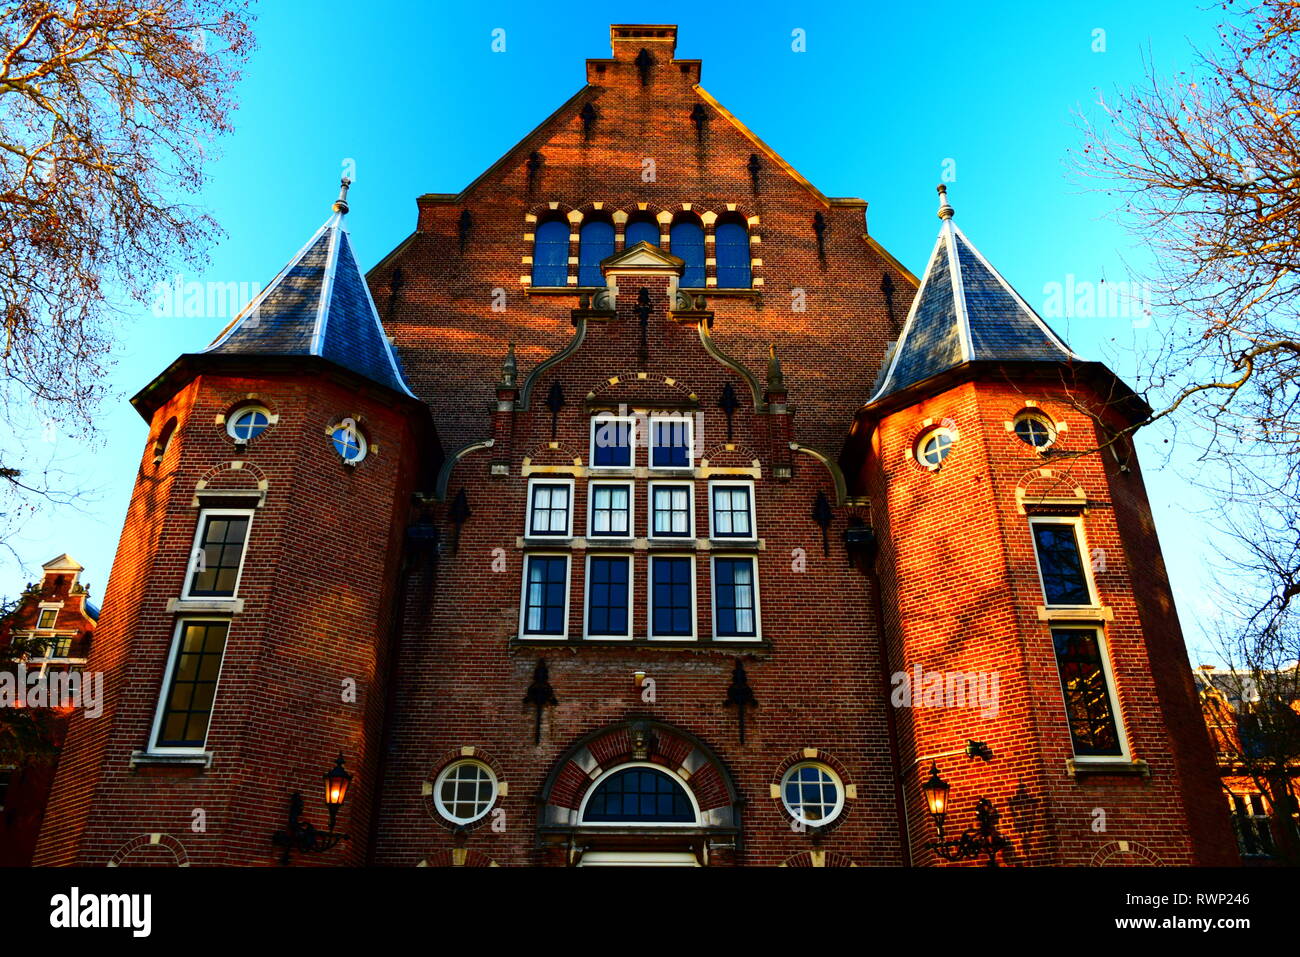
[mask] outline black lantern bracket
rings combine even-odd
[[[296,791],[290,796],[287,827],[272,834],[272,844],[283,849],[280,864],[289,865],[291,854],[295,849],[301,853],[321,853],[331,850],[343,841],[349,840],[349,835],[335,831],[339,808],[342,804],[352,777],[343,767],[344,758],[340,754],[333,769],[325,774],[327,804],[329,817],[328,831],[320,831],[302,817],[305,804],[301,793]]]

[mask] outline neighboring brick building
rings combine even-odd
[[[19,662],[27,675],[44,683],[51,673],[83,670],[100,612],[79,580],[83,567],[65,553],[44,564],[42,579],[29,585],[10,614],[0,621],[0,646],[7,674],[17,678]],[[62,708],[53,708],[38,716],[31,726],[54,751],[23,761],[5,755],[0,744],[0,866],[23,866],[31,864],[66,730],[66,711]]]
[[[415,232],[362,279],[343,225],[348,201],[206,352],[181,357],[133,401],[151,425],[91,667],[105,671],[109,702],[103,720],[75,722],[37,855],[38,863],[274,863],[292,792],[303,793],[307,817],[322,825],[321,775],[341,751],[355,777],[338,822],[349,841],[295,863],[406,865],[686,863],[807,866],[938,862],[920,788],[935,763],[952,785],[948,827],[965,830],[981,794],[1000,810],[1008,864],[1229,863],[1236,860],[1138,467],[1126,444],[1083,456],[1141,404],[1104,368],[1071,354],[956,231],[945,201],[939,244],[921,283],[869,237],[863,200],[825,197],[699,87],[700,61],[675,59],[675,27],[614,26],[612,58],[587,61],[587,86],[461,193],[420,196]],[[931,673],[978,700],[929,699]],[[900,701],[899,673],[920,675],[914,701]]]

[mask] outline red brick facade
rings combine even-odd
[[[867,235],[864,201],[825,198],[699,88],[700,62],[674,59],[672,28],[617,28],[613,58],[588,61],[586,87],[462,193],[421,196],[415,233],[369,273],[370,290],[420,405],[315,362],[174,366],[139,401],[153,422],[90,666],[106,672],[110,709],[98,722],[77,720],[37,855],[39,863],[133,863],[145,851],[193,864],[273,863],[290,792],[302,791],[312,823],[323,824],[319,777],[341,750],[356,778],[338,824],[350,841],[296,863],[418,866],[563,864],[660,854],[715,865],[930,865],[933,827],[920,803],[921,761],[984,740],[993,759],[938,758],[953,787],[950,826],[963,829],[976,796],[995,800],[1017,864],[1083,864],[1150,856],[1169,864],[1225,863],[1233,852],[1137,465],[1084,456],[1062,467],[1091,544],[1111,557],[1097,580],[1130,762],[1072,776],[1071,750],[1024,505],[1062,476],[1003,426],[1030,400],[1067,423],[1073,448],[1094,440],[1089,419],[1066,409],[1051,378],[957,382],[907,408],[856,416],[907,313],[917,281]],[[253,509],[238,606],[219,612],[231,625],[202,761],[161,763],[145,753],[164,680],[199,511],[218,500]],[[695,433],[689,469],[650,469],[645,446],[628,472],[599,471],[592,457],[591,420],[602,413],[690,418]],[[891,708],[891,675],[919,663],[931,670],[999,673],[997,718],[962,709]],[[586,638],[589,556],[625,557],[631,572],[630,640]],[[650,248],[624,249],[625,221],[653,215],[670,255],[669,225],[686,212],[704,223],[706,284],[679,298],[682,264]],[[564,635],[526,636],[528,556],[567,558]],[[672,557],[691,559],[693,636],[650,638],[652,591],[666,604],[678,593],[651,589],[652,562]],[[678,817],[650,823],[598,821],[592,811],[621,773],[639,767]],[[720,638],[718,557],[756,567],[757,635]],[[790,774],[809,766],[833,781],[837,805],[825,827],[794,820],[781,796]],[[727,542],[710,530],[713,485],[751,483],[756,540]],[[588,500],[598,479],[632,485],[634,534],[618,542],[593,533]],[[580,224],[607,215],[617,229],[616,254],[603,268],[610,295],[578,285]],[[570,533],[545,539],[527,530],[532,480],[571,483]],[[573,230],[564,287],[533,288],[537,229],[558,216]],[[444,815],[442,775],[462,765],[492,781],[490,808],[470,822]],[[692,529],[675,542],[650,535],[652,483],[693,490]],[[737,216],[748,231],[751,285],[720,289],[716,224]],[[949,466],[933,474],[905,458],[925,419],[953,419],[961,433]],[[278,419],[245,447],[234,447],[223,418],[254,398]],[[325,433],[344,416],[356,417],[373,448],[359,465],[343,465]],[[870,527],[880,545],[875,560],[845,542]],[[355,678],[355,703],[339,694]]]

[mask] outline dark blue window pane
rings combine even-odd
[[[694,613],[692,598],[691,559],[684,557],[652,557],[652,634],[656,636],[689,636],[693,633]]]
[[[745,226],[735,222],[719,223],[715,231],[717,268],[717,285],[721,288],[749,288],[751,284],[749,237]]]
[[[562,287],[567,285],[570,225],[564,221],[552,220],[540,225],[535,234],[533,262],[532,285],[536,287]]]
[[[579,269],[579,286],[602,286],[606,283],[600,269],[600,262],[614,253],[615,234],[613,224],[602,220],[593,220],[583,225],[580,234]]]
[[[720,558],[715,560],[715,579],[716,634],[721,637],[754,637],[756,633],[756,610],[754,578],[754,560],[749,558],[728,559]]]
[[[696,818],[691,802],[683,787],[666,773],[650,768],[635,767],[614,773],[598,786],[588,801],[583,816],[584,822],[607,823],[694,823]]]
[[[703,228],[696,221],[682,221],[673,225],[670,233],[671,253],[684,261],[686,265],[680,285],[689,288],[701,288],[705,286],[705,248]]]
[[[539,635],[562,635],[565,630],[564,616],[567,587],[567,556],[529,556],[528,561],[528,573],[525,600],[525,633]]]
[[[629,559],[624,556],[610,557],[593,557],[589,564],[588,633],[592,635],[611,635],[622,636],[628,634],[628,579]]]
[[[687,419],[674,419],[653,422],[652,467],[686,467],[690,465],[690,448],[691,428]]]
[[[630,248],[640,242],[647,242],[658,247],[660,240],[660,231],[658,223],[650,220],[638,220],[627,224],[625,232],[625,248]]]
[[[1093,603],[1073,525],[1065,523],[1036,523],[1032,526],[1046,600],[1049,605],[1089,605]]]
[[[598,467],[629,467],[632,463],[632,423],[625,421],[609,421],[597,420],[593,426],[593,466]]]
[[[1075,754],[1079,756],[1119,756],[1122,752],[1102,661],[1097,632],[1092,629],[1053,629],[1052,634]]]

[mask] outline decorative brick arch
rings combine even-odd
[[[1090,862],[1092,866],[1160,866],[1164,863],[1155,852],[1145,845],[1134,841],[1120,840],[1108,843],[1098,850]]]
[[[843,792],[843,806],[841,811],[830,823],[820,826],[808,826],[808,832],[829,832],[840,826],[850,815],[853,807],[857,802],[856,783],[845,765],[834,755],[822,749],[807,747],[790,754],[776,766],[769,786],[771,795],[781,815],[788,821],[793,820],[781,797],[781,786],[786,772],[796,765],[812,762],[825,765],[831,769],[839,779]]]
[[[854,867],[858,866],[849,856],[840,852],[814,849],[793,855],[782,862],[780,867]]]
[[[156,867],[188,867],[190,862],[182,843],[177,839],[166,833],[152,833],[139,835],[123,844],[117,849],[107,863],[107,867],[135,866]]]
[[[533,447],[522,458],[522,474],[527,476],[539,466],[551,466],[581,468],[585,457],[585,450],[577,450],[560,441],[548,441]]]
[[[595,828],[582,826],[578,813],[593,783],[607,772],[626,764],[648,764],[660,766],[686,788],[700,811],[699,828],[731,832],[739,828],[739,794],[730,771],[710,747],[686,731],[653,719],[631,718],[586,735],[571,746],[555,764],[542,787],[539,827],[553,831],[590,832]]]
[[[469,832],[491,824],[494,812],[501,806],[501,799],[509,794],[509,786],[502,763],[490,752],[475,745],[466,745],[445,751],[433,764],[422,785],[422,796],[424,805],[431,818],[441,826],[454,832]],[[477,821],[469,824],[458,824],[444,817],[437,807],[434,795],[434,788],[441,772],[454,763],[469,760],[480,762],[490,768],[497,781],[497,797],[491,810]],[[430,866],[448,866],[431,863],[434,855],[426,859]],[[467,866],[462,863],[451,866]],[[468,866],[488,866],[470,864]]]
[[[586,399],[589,403],[597,400],[602,396],[624,385],[644,385],[649,384],[662,385],[680,394],[689,401],[698,402],[699,398],[695,391],[674,377],[659,373],[632,370],[613,375],[593,387],[586,395]]]
[[[240,459],[236,459],[208,469],[195,485],[195,499],[207,490],[236,491],[265,494],[269,486],[269,480],[263,471],[253,463]]]
[[[1015,499],[1018,511],[1023,515],[1028,507],[1051,505],[1072,509],[1081,509],[1086,506],[1087,498],[1085,490],[1077,484],[1077,480],[1068,469],[1038,467],[1027,471],[1020,476],[1015,487]]]
[[[495,867],[499,866],[494,860],[483,853],[465,848],[453,848],[432,853],[419,862],[418,867]]]

